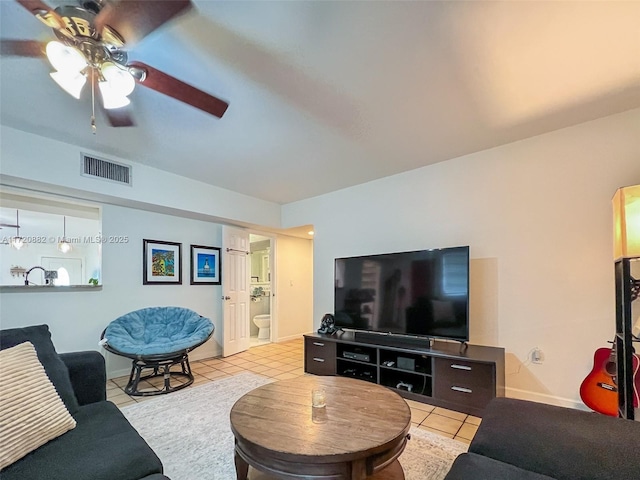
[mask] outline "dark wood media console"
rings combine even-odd
[[[504,396],[505,384],[504,348],[472,345],[465,346],[456,342],[434,341],[431,347],[397,337],[381,335],[358,336],[356,332],[347,331],[331,335],[315,334],[305,335],[305,372],[318,375],[338,375],[361,379],[389,387],[406,398],[474,415],[481,416],[491,398]]]

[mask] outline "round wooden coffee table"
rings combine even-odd
[[[235,437],[235,466],[238,480],[247,480],[249,466],[276,478],[289,479],[298,478],[332,480],[359,480],[371,477],[388,468],[395,478],[401,479],[401,468],[397,461],[407,442],[411,416],[409,406],[399,395],[384,387],[363,381],[339,377],[306,376],[295,379],[275,382],[258,388],[245,395],[236,402],[230,413],[231,427]],[[326,392],[326,408],[314,410],[311,405],[311,391],[315,388],[324,388]]]

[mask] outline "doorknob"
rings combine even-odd
[[[232,298],[229,296],[222,296],[222,299],[225,300],[229,300]]]

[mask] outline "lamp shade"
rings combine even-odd
[[[640,185],[636,185],[618,189],[613,198],[614,230],[614,259],[625,258],[640,257]]]
[[[68,93],[79,100],[82,89],[86,82],[86,78],[81,74],[69,74],[61,72],[54,72],[50,74],[51,78],[62,88]]]
[[[75,48],[56,41],[50,41],[46,47],[46,55],[52,66],[59,72],[65,72],[69,74],[76,74],[81,72],[87,65],[87,61],[83,54],[79,50]]]
[[[16,235],[10,239],[10,246],[15,249],[19,250],[26,246],[25,239],[21,237],[19,232],[20,228],[19,223],[19,212],[20,211],[16,210]]]
[[[100,81],[98,85],[100,90],[103,102],[104,109],[115,109],[120,108],[126,106],[130,104],[130,100],[126,96],[122,95],[118,92],[107,82]]]
[[[19,250],[25,246],[26,244],[23,238],[18,236],[16,236],[11,238],[10,243],[11,247],[17,250]]]
[[[63,240],[58,243],[58,250],[63,253],[67,253],[71,251],[72,247],[70,243],[68,243],[63,237]]]
[[[101,67],[101,71],[104,78],[114,93],[120,96],[127,96],[132,93],[135,87],[135,81],[132,75],[126,70],[120,67],[111,62],[105,62]]]

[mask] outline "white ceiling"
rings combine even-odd
[[[640,2],[592,2],[384,1],[243,2],[195,0],[196,9],[147,37],[130,52],[130,60],[140,60],[230,102],[230,108],[221,120],[141,86],[131,95],[137,127],[112,129],[99,115],[97,136],[89,129],[90,103],[88,91],[79,102],[66,94],[47,76],[51,69],[45,60],[9,57],[0,58],[0,120],[5,125],[155,167],[274,202],[287,203],[427,165],[640,106]],[[0,38],[50,40],[54,34],[13,1],[1,0],[0,5]],[[48,1],[49,6],[74,2]]]

